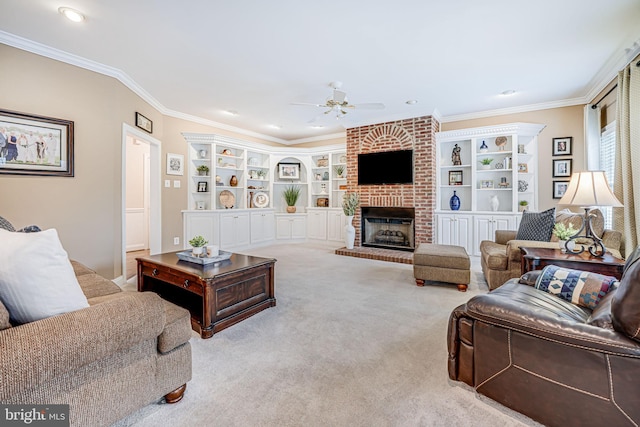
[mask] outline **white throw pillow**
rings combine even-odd
[[[9,312],[12,320],[21,324],[88,307],[89,305],[80,287],[67,254],[62,246],[55,228],[35,233],[24,233],[12,232],[0,229],[0,299]]]

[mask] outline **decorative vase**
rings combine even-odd
[[[454,191],[453,197],[452,195],[449,202],[450,208],[450,209],[456,211],[460,209],[461,202],[459,197],[456,195],[456,191]]]
[[[231,179],[230,180],[230,186],[232,187],[236,187],[238,184],[238,180],[236,176],[237,175],[232,175]]]
[[[491,169],[491,165],[489,164],[481,164],[480,166],[481,170],[489,170]]]
[[[491,210],[495,212],[498,211],[499,205],[500,203],[498,198],[497,195],[492,195],[490,201]]]
[[[286,209],[287,213],[295,213],[296,211],[296,206],[287,206]]]
[[[485,142],[484,140],[483,140],[479,150],[480,153],[486,153],[488,151],[488,147]]]
[[[345,231],[345,240],[346,248],[348,249],[352,249],[354,248],[355,236],[355,228],[352,224],[352,221],[354,216],[346,216],[347,224],[346,222]]]

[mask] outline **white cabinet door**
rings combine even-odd
[[[235,213],[225,213],[220,215],[220,247],[226,250],[238,247],[248,246],[250,242],[250,235],[249,231],[250,227],[250,223],[249,214],[246,212],[239,212]]]
[[[484,240],[495,241],[495,230],[516,230],[517,216],[513,215],[475,215],[473,223],[474,245],[473,250],[475,255],[480,255],[480,243]]]
[[[273,240],[275,237],[275,217],[273,211],[259,211],[257,212],[251,212],[250,217],[250,226],[251,244],[255,244],[267,242]]]
[[[345,241],[345,234],[346,218],[341,210],[332,210],[327,213],[327,239],[334,241]]]
[[[316,239],[327,240],[327,213],[328,212],[324,211],[313,210],[308,213],[308,238],[312,239]]]
[[[437,244],[461,246],[465,248],[468,254],[473,252],[472,241],[472,219],[471,215],[437,215]]]
[[[188,241],[198,235],[202,236],[211,244],[220,245],[219,226],[219,214],[212,212],[203,212],[199,213],[185,212],[183,215],[184,222],[183,239],[183,247],[188,247]]]
[[[289,218],[281,216],[276,216],[276,239],[291,239],[291,226],[292,220]]]
[[[291,239],[306,239],[306,217],[301,216],[293,219],[291,226]]]

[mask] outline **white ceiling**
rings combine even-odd
[[[306,1],[296,0],[248,1],[192,0],[188,1],[152,0],[2,0],[0,7],[0,42],[85,66],[119,78],[165,114],[238,128],[284,143],[294,143],[343,132],[345,127],[438,113],[446,121],[589,102],[637,50],[640,37],[640,0],[486,0]],[[294,102],[323,103],[331,93],[328,83],[339,80],[351,103],[383,102],[385,110],[353,110],[342,120],[323,115],[323,108],[290,105]],[[59,6],[72,7],[86,14],[86,21],[75,25],[56,12]],[[309,121],[318,116],[323,129],[312,128]],[[518,91],[513,97],[498,96],[509,88]],[[237,116],[226,115],[225,110],[237,110]],[[415,98],[417,105],[404,103]]]

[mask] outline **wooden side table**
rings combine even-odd
[[[625,260],[614,257],[609,253],[605,253],[603,257],[594,257],[587,251],[577,255],[569,253],[563,253],[560,249],[521,247],[522,257],[522,274],[534,270],[540,270],[547,265],[556,265],[561,267],[592,272],[615,277],[619,280],[621,279],[625,263]]]

